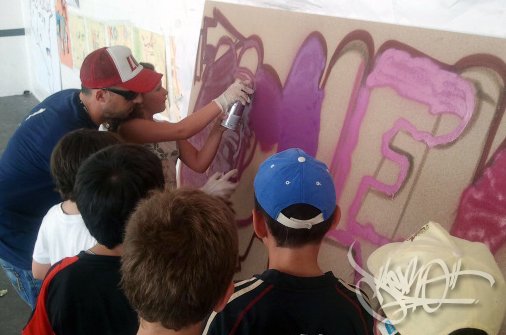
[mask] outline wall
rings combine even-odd
[[[0,96],[5,96],[22,94],[24,90],[29,90],[31,86],[30,81],[30,63],[28,60],[25,31],[23,31],[25,21],[23,17],[22,2],[18,1],[4,0],[0,0],[0,60],[0,72],[2,76],[0,83]]]
[[[259,164],[270,154],[292,147],[299,147],[326,162],[332,172],[342,212],[341,227],[328,235],[346,248],[355,240],[374,244],[369,250],[388,241],[406,238],[429,220],[437,221],[460,236],[485,242],[496,252],[506,243],[506,233],[500,228],[505,215],[502,197],[496,189],[473,189],[484,175],[493,176],[493,186],[506,179],[500,172],[500,158],[506,145],[506,123],[502,122],[506,81],[506,40],[502,39],[314,15],[209,2],[207,6],[201,34],[191,105],[195,111],[222,91],[239,74],[250,78],[256,85],[254,101],[239,131],[225,133],[218,153],[207,174],[239,168],[241,182],[236,195],[236,213],[243,226],[248,226],[253,203],[252,178]],[[480,215],[494,219],[490,221],[470,215],[488,206],[482,205],[473,207],[468,204],[479,192],[487,194],[486,203],[497,203],[498,212],[483,211]],[[199,186],[206,177],[183,167],[181,177],[184,183]],[[207,134],[203,132],[191,139],[196,146],[202,146]],[[255,23],[259,16],[266,23],[260,26]],[[473,221],[482,224],[477,230]],[[367,257],[367,248],[361,253]]]
[[[422,5],[412,1],[385,2],[370,0],[360,0],[351,2],[346,0],[283,1],[279,0],[229,0],[223,2],[246,4],[260,7],[284,9],[294,11],[391,23],[469,33],[506,38],[506,2],[499,0],[479,1],[460,1],[438,0],[424,1]],[[79,0],[80,8],[69,7],[70,13],[104,21],[127,21],[139,27],[163,34],[166,39],[166,55],[174,54],[172,67],[169,56],[166,63],[176,72],[179,87],[181,94],[173,99],[179,113],[184,116],[187,112],[192,82],[194,65],[198,43],[198,37],[205,0],[170,1],[156,0],[147,0],[142,5],[132,0],[110,0],[106,2],[98,0]],[[48,56],[44,55],[28,60],[32,63],[31,78],[32,89],[41,100],[54,91],[49,87],[58,87],[59,81],[62,88],[79,87],[78,69],[61,65],[61,80],[54,79],[51,84],[37,79],[37,69],[52,68],[50,61],[41,64],[40,60]],[[35,4],[50,3],[54,8],[54,0],[22,0],[27,16],[25,27],[30,28],[30,9]],[[3,8],[8,8],[18,3],[7,0],[1,0],[2,13],[6,13]],[[11,78],[14,74],[12,67],[7,67],[1,71]],[[31,55],[36,51],[34,39],[28,41]],[[53,69],[54,75],[59,77],[60,69]],[[21,57],[27,52],[20,52]]]

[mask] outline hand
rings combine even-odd
[[[229,86],[224,93],[223,93],[217,98],[213,100],[220,108],[225,113],[227,109],[230,104],[236,101],[240,101],[244,105],[251,102],[249,94],[253,94],[254,90],[248,86],[246,82],[237,79],[234,83]]]
[[[238,173],[238,169],[233,169],[225,174],[217,172],[210,177],[204,186],[201,187],[201,190],[211,195],[216,196],[222,197],[228,200],[237,187],[238,182],[232,182],[231,179],[237,177]]]

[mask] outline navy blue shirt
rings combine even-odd
[[[30,270],[34,245],[42,219],[50,207],[61,201],[50,174],[50,157],[53,149],[62,136],[73,130],[83,128],[97,128],[79,101],[79,90],[70,89],[55,93],[37,105],[19,126],[10,140],[0,160],[0,258],[20,268]]]
[[[251,334],[274,335],[284,334],[295,335],[373,335],[373,318],[359,301],[354,287],[342,281],[329,272],[317,277],[296,277],[270,268],[260,275],[235,284],[235,290],[224,310],[217,314],[213,312],[206,323],[203,335],[247,335]]]

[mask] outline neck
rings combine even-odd
[[[76,203],[70,200],[66,200],[61,204],[61,208],[64,213],[68,215],[75,215],[80,214],[80,213],[77,207]]]
[[[153,322],[155,323],[145,321],[144,319],[140,318],[140,326],[137,335],[197,335],[201,334],[202,330],[202,325],[199,323],[183,328],[178,331],[171,329],[164,328],[159,322]]]
[[[154,121],[154,115],[157,114],[164,112],[165,109],[160,110],[156,111],[152,109],[145,108],[143,104],[141,103],[142,104],[137,104],[134,108],[134,110],[131,115],[132,117],[137,118],[141,118],[146,119],[152,121]]]
[[[153,121],[153,116],[154,114],[145,109],[140,106],[135,109],[133,113],[134,116]]]
[[[87,250],[96,255],[109,256],[121,256],[123,251],[122,244],[118,245],[112,249],[110,249],[105,246],[101,244],[96,244],[95,246]]]
[[[313,277],[323,275],[323,272],[318,264],[318,257],[320,246],[320,244],[313,244],[295,248],[278,247],[274,245],[268,246],[269,262],[269,269],[273,269],[292,275],[302,277]]]
[[[88,114],[92,121],[98,126],[103,123],[105,122],[105,120],[102,116],[97,110],[97,106],[93,105],[91,99],[87,96],[81,92],[80,91],[79,98],[80,100],[83,105],[85,110]]]

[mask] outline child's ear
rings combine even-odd
[[[336,208],[334,218],[330,229],[335,229],[340,221],[341,213],[339,206],[336,206]]]
[[[231,282],[227,289],[226,293],[214,308],[213,310],[218,313],[224,309],[230,298],[234,292],[234,284],[235,283]]]
[[[267,229],[265,219],[261,212],[253,208],[252,213],[253,227],[256,235],[259,239],[263,240],[263,238],[267,237]]]

